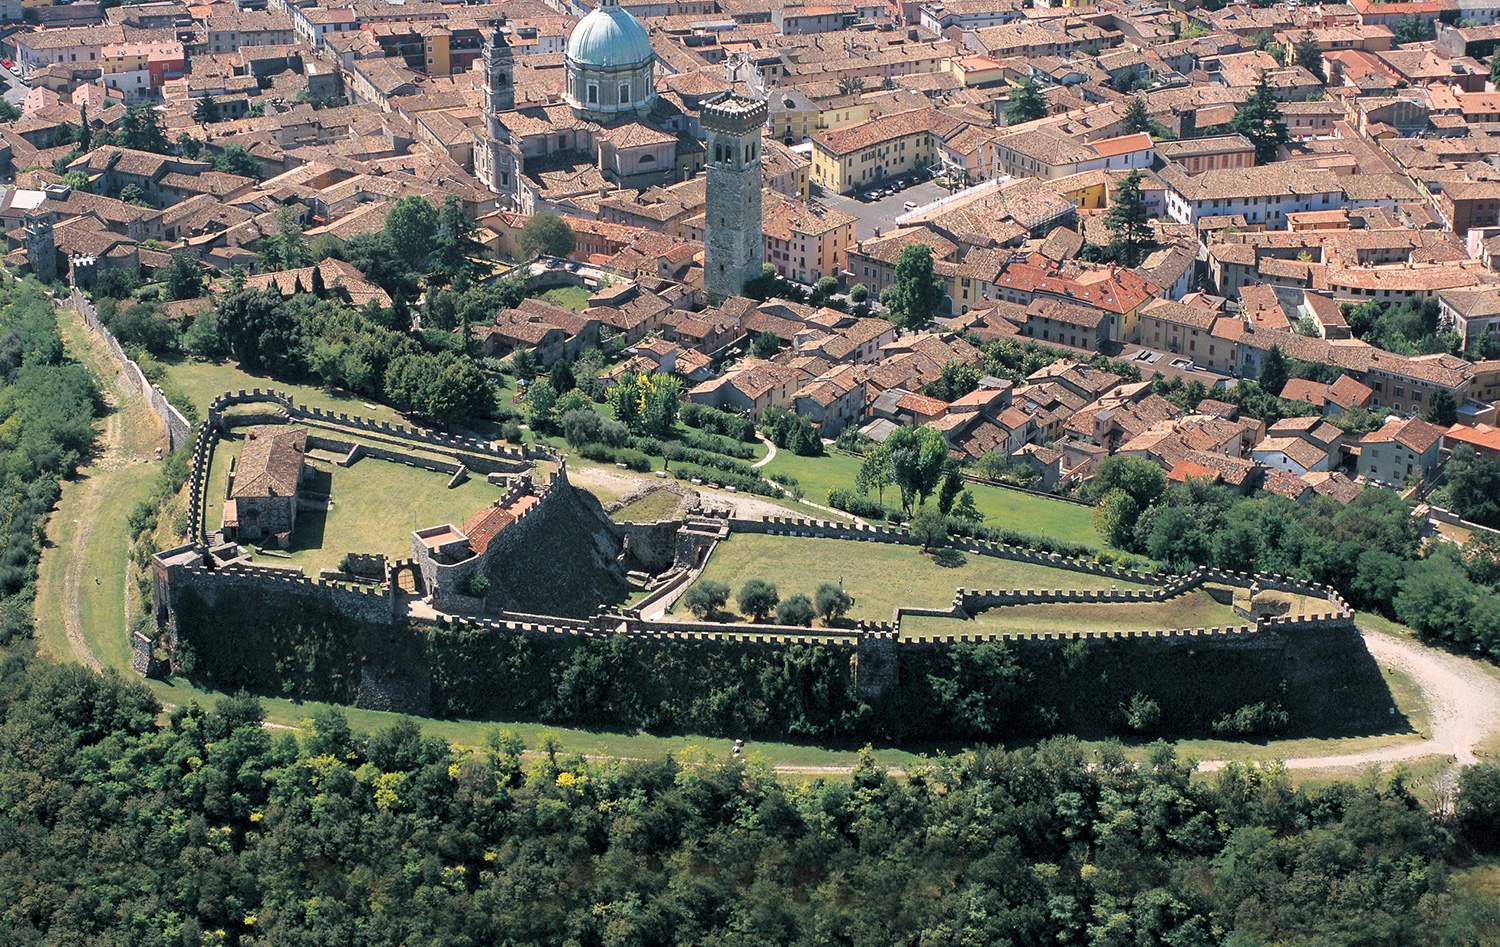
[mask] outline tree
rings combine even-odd
[[[1500,88],[1500,55],[1492,55],[1491,60],[1491,82],[1498,88]]]
[[[1462,517],[1487,526],[1500,527],[1500,461],[1482,458],[1469,446],[1461,445],[1454,450],[1445,472],[1448,482],[1449,506]]]
[[[931,246],[917,242],[903,248],[895,270],[893,284],[883,292],[881,299],[888,311],[888,318],[902,328],[918,329],[928,325],[941,309],[945,298],[944,288],[934,275]]]
[[[1305,31],[1295,46],[1293,56],[1294,64],[1305,68],[1322,82],[1327,82],[1322,54],[1315,39],[1310,31]]]
[[[797,626],[810,626],[817,613],[812,601],[804,593],[796,593],[781,601],[776,609],[777,623],[782,625]]]
[[[1232,130],[1245,136],[1255,146],[1255,163],[1259,165],[1269,163],[1275,159],[1278,147],[1289,141],[1289,131],[1282,117],[1277,100],[1267,81],[1266,72],[1262,69],[1255,88],[1244,105],[1237,109],[1230,123]]]
[[[93,132],[90,124],[86,105],[80,105],[80,126],[76,138],[78,150],[82,153],[88,152],[91,148],[93,137]]]
[[[386,242],[395,256],[408,267],[413,267],[431,249],[438,227],[438,210],[425,198],[415,195],[407,195],[396,201],[387,214],[384,233]]]
[[[0,121],[7,122],[15,121],[22,117],[21,110],[13,104],[6,100],[0,99]]]
[[[149,202],[146,198],[143,190],[137,183],[131,183],[122,188],[119,197],[123,202],[139,206],[151,206]]]
[[[825,305],[833,294],[837,292],[838,282],[834,276],[825,276],[819,278],[808,300],[808,305],[818,307]]]
[[[576,236],[570,225],[557,215],[549,212],[542,212],[533,215],[523,224],[517,235],[517,244],[523,259],[529,259],[539,254],[556,257],[569,257],[576,248]]]
[[[1139,96],[1133,96],[1122,118],[1121,125],[1121,135],[1136,134],[1142,132],[1151,132],[1154,123],[1149,114],[1144,99]]]
[[[196,159],[203,149],[203,142],[188,133],[183,133],[177,140],[178,153],[189,159]]]
[[[860,283],[856,283],[851,288],[848,295],[851,303],[858,304],[864,303],[868,300],[869,290],[866,284]]]
[[[1132,171],[1117,186],[1105,217],[1105,225],[1113,237],[1113,241],[1118,247],[1118,257],[1125,266],[1133,267],[1139,264],[1142,248],[1152,240],[1152,232],[1145,203],[1140,189],[1141,171],[1137,169]]]
[[[947,445],[940,433],[931,427],[905,426],[892,431],[884,443],[889,481],[901,490],[903,509],[909,514],[936,490],[943,474],[947,455]]]
[[[261,177],[261,164],[256,158],[239,145],[228,145],[214,161],[213,171],[257,179]]]
[[[1106,493],[1094,508],[1092,519],[1096,531],[1109,543],[1119,548],[1131,548],[1135,526],[1142,508],[1125,489],[1116,488]]]
[[[823,582],[817,589],[814,596],[814,605],[817,615],[828,625],[843,617],[854,606],[854,599],[841,585],[833,582]]]
[[[67,172],[62,176],[62,182],[76,191],[83,193],[92,193],[92,183],[89,179],[86,172],[81,169],[75,169]]]
[[[194,109],[193,116],[195,121],[201,124],[215,124],[222,120],[221,108],[218,102],[210,95],[206,95],[199,99]]]
[[[273,233],[263,237],[259,260],[262,270],[279,271],[299,268],[307,265],[310,259],[297,210],[294,206],[285,206],[276,211],[277,228]]]
[[[942,481],[938,495],[938,511],[945,516],[950,515],[955,501],[963,489],[963,480],[960,471],[955,466],[948,469]]]
[[[701,619],[709,619],[727,604],[731,590],[726,583],[706,579],[702,579],[691,587],[684,595],[683,602],[692,614]]]
[[[938,510],[923,507],[916,512],[910,523],[910,533],[921,543],[921,549],[924,553],[934,546],[942,544],[948,537],[945,517]]]
[[[569,362],[560,359],[550,367],[548,379],[556,391],[561,395],[578,388],[575,374]]]
[[[1257,380],[1260,387],[1269,394],[1279,395],[1289,379],[1289,366],[1280,345],[1273,345],[1263,358]]]
[[[476,228],[474,221],[465,214],[456,195],[449,194],[439,214],[439,230],[434,242],[434,251],[429,267],[429,281],[438,285],[453,285],[461,290],[466,288],[489,266],[477,261],[488,255],[485,247],[471,237]]]
[[[636,434],[658,438],[666,435],[676,420],[682,393],[682,382],[673,376],[659,372],[627,373],[621,375],[618,383],[606,392],[606,401],[613,408],[616,418]]]
[[[1033,77],[1028,76],[1011,88],[1010,99],[1005,111],[1007,124],[1014,125],[1042,118],[1048,114],[1048,107],[1039,85]]]
[[[1450,427],[1457,422],[1457,406],[1451,391],[1445,388],[1437,388],[1430,397],[1428,409],[1425,414],[1425,419],[1431,423],[1444,427]]]
[[[186,252],[177,252],[172,255],[171,261],[165,271],[165,292],[169,300],[182,300],[198,298],[202,295],[203,285],[202,269],[197,260]]]
[[[862,92],[864,88],[864,78],[857,76],[846,76],[840,78],[838,82],[838,88],[841,95],[853,95]]]
[[[534,431],[550,431],[554,425],[553,410],[559,397],[548,381],[542,379],[533,381],[528,385],[523,402],[529,424]]]
[[[170,153],[171,147],[165,134],[163,116],[150,103],[139,103],[128,108],[122,121],[117,141],[120,147],[166,155]]]
[[[777,587],[773,584],[760,579],[750,579],[743,585],[737,597],[737,603],[741,613],[749,616],[756,622],[762,622],[775,608],[780,601]]]
[[[1395,41],[1400,45],[1405,45],[1423,42],[1434,37],[1434,28],[1418,14],[1414,13],[1395,22],[1392,27]]]
[[[856,476],[855,487],[861,493],[867,493],[871,489],[876,489],[879,502],[883,503],[883,488],[892,483],[887,451],[883,444],[872,444],[864,452],[860,468]]]
[[[1165,493],[1167,488],[1167,478],[1160,466],[1145,457],[1115,456],[1106,459],[1100,463],[1089,486],[1095,496],[1103,497],[1113,489],[1122,489],[1135,501],[1139,509],[1145,509]]]
[[[780,341],[773,331],[766,330],[756,334],[751,345],[751,353],[754,358],[768,359],[775,355],[780,347]]]

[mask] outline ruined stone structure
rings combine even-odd
[[[58,262],[52,220],[50,214],[28,214],[23,218],[23,245],[32,274],[43,284],[50,284],[58,278]]]
[[[761,131],[767,120],[767,103],[728,92],[704,103],[700,118],[707,135],[707,170],[705,224],[705,290],[710,304],[717,304],[732,296],[742,295],[746,281],[760,275],[764,254],[762,219]]]

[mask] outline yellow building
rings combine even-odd
[[[933,166],[940,161],[943,142],[968,124],[935,109],[923,108],[878,117],[845,129],[821,132],[813,137],[812,179],[824,187],[840,193],[850,192],[859,187]]]
[[[423,35],[427,72],[432,76],[449,76],[452,72],[450,50],[450,33],[446,28],[430,23],[424,23],[418,28]]]
[[[995,60],[983,55],[952,56],[946,63],[948,71],[954,73],[966,87],[996,84],[1008,80],[1011,75],[1003,65]]]

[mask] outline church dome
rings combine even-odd
[[[571,33],[566,48],[567,59],[581,66],[610,70],[625,67],[637,66],[653,59],[654,55],[648,35],[643,25],[617,3],[601,2],[598,7],[581,20]]]

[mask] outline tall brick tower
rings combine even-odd
[[[57,255],[52,221],[50,214],[25,214],[23,221],[23,246],[32,272],[41,283],[49,284],[58,278]]]
[[[705,244],[705,292],[710,303],[719,303],[730,296],[741,295],[746,281],[761,274],[764,255],[762,217],[761,134],[768,115],[767,103],[727,91],[702,105],[701,120],[706,133],[707,154]]]

